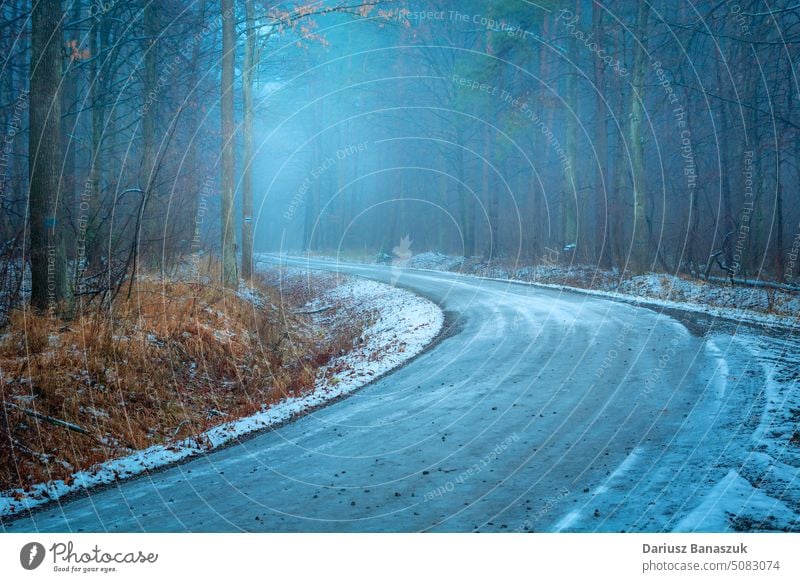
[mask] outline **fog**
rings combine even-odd
[[[224,1],[94,3],[76,0],[58,8],[64,47],[33,42],[26,2],[4,3],[3,115],[8,129],[3,160],[4,230],[7,241],[23,230],[28,188],[37,213],[39,191],[63,218],[52,242],[66,261],[78,261],[82,275],[98,277],[112,264],[115,278],[139,266],[170,269],[199,257],[220,256],[230,282],[238,269],[248,278],[252,262],[250,232],[255,252],[314,254],[364,260],[391,254],[402,241],[411,254],[430,252],[508,266],[547,264],[592,266],[617,276],[655,271],[697,277],[763,279],[794,285],[800,241],[796,71],[798,11],[787,4],[771,10],[756,2],[687,3],[573,2],[369,2],[356,6],[326,0],[308,4]],[[28,106],[46,108],[33,136],[26,140]],[[31,67],[31,54],[46,55],[55,68]],[[35,138],[47,135],[58,151],[39,150]],[[39,184],[35,164],[55,169]],[[49,235],[33,230],[34,249]]]

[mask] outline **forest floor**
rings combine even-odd
[[[250,285],[228,293],[207,282],[141,276],[130,297],[122,293],[111,311],[88,311],[67,322],[22,311],[14,312],[0,339],[0,393],[3,405],[0,429],[0,515],[10,515],[84,489],[159,468],[214,449],[244,435],[283,423],[356,389],[419,353],[438,333],[444,320],[440,310],[431,302],[394,287],[327,273],[265,268]]]

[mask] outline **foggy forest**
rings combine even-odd
[[[0,5],[0,397],[0,526],[10,532],[80,527],[102,530],[122,506],[121,531],[250,531],[800,531],[797,321],[800,305],[800,82],[800,7],[792,0],[503,0],[168,0],[1,0]],[[201,479],[194,494],[214,505],[214,517],[158,510],[165,498],[184,499],[177,462],[208,463],[218,447],[271,427],[243,445],[261,442],[269,482],[253,489],[265,514],[252,518],[249,504]],[[145,518],[110,489],[91,494],[92,486],[118,481],[160,492]],[[331,438],[347,472],[316,451],[312,468],[279,447],[276,435],[307,452]],[[645,475],[625,485],[608,481],[634,461]],[[281,495],[307,501],[284,521]],[[530,468],[567,474],[543,483],[526,474]],[[50,501],[78,491],[87,495],[55,511]],[[167,466],[161,486],[134,477]],[[549,452],[543,434],[564,444],[565,458]],[[366,489],[373,505],[348,497],[347,487]],[[235,446],[219,449],[221,464],[237,455]],[[590,441],[572,460],[572,443]]]

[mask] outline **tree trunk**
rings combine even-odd
[[[90,34],[90,49],[91,57],[89,77],[90,87],[92,138],[92,150],[89,183],[80,196],[90,195],[88,216],[84,217],[82,210],[80,213],[79,226],[84,218],[86,222],[84,235],[86,239],[87,261],[91,264],[97,263],[102,256],[107,254],[105,237],[100,234],[104,220],[102,216],[101,183],[103,176],[103,163],[102,144],[105,120],[105,82],[103,58],[103,51],[108,44],[110,25],[101,15],[93,24]]]
[[[483,247],[483,252],[486,259],[494,259],[498,252],[498,238],[499,234],[498,213],[498,202],[496,188],[493,188],[491,163],[492,159],[492,137],[489,125],[484,125],[483,132],[483,166],[482,183],[483,197],[486,201],[488,213],[488,232]]]
[[[446,166],[446,159],[442,153],[441,148],[437,148],[438,156],[438,167],[442,170],[439,174],[439,183],[436,194],[436,202],[442,210],[450,207],[449,194],[449,189],[450,177],[445,170]],[[451,246],[447,237],[448,232],[451,226],[445,213],[437,209],[433,211],[436,221],[434,225],[436,230],[437,236],[434,249],[440,252],[447,253],[451,251]]]
[[[255,22],[255,12],[253,0],[245,0],[246,14],[246,34],[243,69],[242,75],[244,119],[243,118],[244,172],[242,180],[243,195],[242,202],[242,278],[246,281],[250,281],[252,277],[253,261],[253,185],[252,172],[253,142],[253,88],[254,70],[257,65],[255,58],[256,45]]]
[[[31,249],[31,305],[38,309],[62,314],[68,307],[67,264],[63,232],[64,200],[59,194],[59,177],[61,170],[61,132],[60,127],[61,107],[59,91],[61,67],[60,24],[63,14],[60,0],[40,0],[34,3],[31,16],[31,53],[29,161],[30,190],[29,197],[29,221]]]
[[[466,185],[464,152],[463,147],[458,147],[457,162],[457,175],[459,183],[457,190],[457,194],[459,198],[459,219],[462,235],[463,252],[465,257],[471,257],[475,255],[474,216],[474,205],[473,194],[467,189]],[[457,144],[463,144],[463,134],[459,133]]]
[[[188,180],[189,188],[188,196],[190,209],[185,227],[185,238],[186,242],[185,251],[193,256],[193,264],[197,264],[197,254],[200,250],[201,232],[201,226],[198,221],[203,222],[199,215],[200,209],[200,193],[208,179],[207,171],[201,171],[199,150],[200,146],[200,106],[198,102],[199,96],[200,72],[199,67],[201,42],[197,41],[193,44],[191,60],[191,85],[192,89],[189,125],[191,133],[194,137],[190,142],[186,165],[186,172],[192,177]],[[199,9],[200,19],[199,24],[202,28],[205,24],[207,5],[207,0],[202,0]]]
[[[570,35],[568,42],[568,55],[573,64],[566,63],[566,101],[571,110],[565,110],[566,120],[566,136],[565,151],[567,164],[564,168],[564,179],[562,188],[560,209],[561,213],[561,242],[565,252],[571,246],[573,254],[579,252],[578,245],[577,188],[576,184],[577,132],[577,109],[578,105],[576,77],[578,73],[576,43],[574,35]],[[576,16],[580,17],[580,3],[576,4]]]
[[[157,238],[159,219],[158,199],[155,182],[156,164],[155,128],[156,124],[157,105],[159,100],[157,82],[158,50],[158,39],[160,32],[160,19],[155,2],[148,2],[144,10],[144,26],[148,45],[144,60],[145,64],[142,124],[143,154],[141,179],[144,201],[142,208],[142,222],[141,227],[143,244],[135,251],[141,255],[143,250],[146,257],[151,261],[157,260],[157,256],[152,245]]]
[[[62,82],[62,132],[64,159],[63,170],[61,174],[61,192],[65,199],[65,204],[69,205],[73,210],[79,205],[79,200],[76,196],[76,154],[79,142],[77,138],[79,113],[80,107],[78,103],[78,77],[80,73],[78,68],[80,45],[80,36],[79,32],[68,31],[63,41],[68,56]],[[69,19],[75,22],[80,22],[82,3],[76,0],[72,4]]]
[[[238,278],[236,270],[235,237],[233,226],[233,203],[235,183],[234,128],[234,84],[235,46],[236,42],[234,0],[221,0],[222,14],[223,44],[222,67],[221,103],[222,148],[221,231],[222,285],[226,288],[235,289],[238,285]]]
[[[324,233],[322,229],[323,225],[319,218],[321,206],[322,190],[322,181],[320,177],[312,179],[306,193],[307,200],[304,211],[304,251],[309,252],[318,250],[324,243]],[[313,148],[312,167],[321,162],[323,154],[322,142],[323,136],[319,135],[314,139]],[[315,106],[317,110],[317,119],[323,119],[322,103],[318,102]]]
[[[650,264],[646,212],[646,190],[643,146],[641,128],[643,112],[645,62],[646,58],[644,42],[646,41],[647,25],[650,8],[648,2],[639,2],[638,7],[634,51],[634,60],[632,74],[632,86],[630,102],[629,135],[629,147],[631,159],[634,212],[630,270],[634,273],[641,273],[648,270]]]
[[[611,266],[611,247],[608,235],[609,230],[608,226],[610,189],[608,182],[608,170],[609,164],[608,147],[607,106],[603,96],[607,94],[605,87],[605,63],[596,57],[594,70],[596,90],[595,109],[595,144],[597,155],[597,160],[595,192],[595,228],[594,255],[596,260],[601,267],[607,268]],[[593,3],[593,26],[596,42],[603,44],[603,30],[602,19],[603,11],[598,3]]]

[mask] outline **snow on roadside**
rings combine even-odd
[[[166,445],[157,445],[74,474],[72,482],[68,484],[61,480],[34,485],[28,492],[20,489],[0,493],[0,516],[11,516],[72,493],[137,475],[208,452],[252,432],[276,426],[310,411],[332,400],[348,394],[404,363],[422,351],[440,333],[444,320],[443,313],[435,304],[408,291],[372,281],[353,279],[334,287],[315,302],[323,304],[343,301],[352,309],[366,316],[374,314],[375,319],[363,333],[363,341],[350,352],[334,359],[322,369],[312,393],[298,397],[288,398],[253,415],[219,425],[200,435]],[[239,295],[248,299],[252,293],[246,290]]]
[[[660,298],[646,295],[635,295],[623,292],[588,289],[563,285],[532,283],[510,280],[512,282],[519,282],[541,287],[570,291],[593,296],[604,297],[645,307],[675,309],[699,313],[743,323],[750,323],[791,330],[796,329],[800,323],[796,314],[792,315],[786,315],[760,312],[738,307],[722,307],[706,304]],[[696,301],[706,301],[704,297],[698,297]],[[654,273],[651,277],[657,277]]]
[[[508,270],[496,265],[491,265],[477,257],[469,259],[431,251],[414,255],[403,267],[407,269],[438,272],[452,272],[480,279],[514,283],[549,289],[568,291],[617,300],[644,307],[678,309],[695,312],[745,323],[751,323],[787,329],[797,329],[800,325],[800,294],[789,290],[772,290],[757,286],[753,287],[733,286],[711,282],[688,280],[674,275],[655,273],[634,276],[620,282],[617,270],[603,271],[591,266],[565,266],[554,264],[545,264]],[[319,259],[337,261],[342,259],[315,255]]]
[[[540,265],[506,267],[499,261],[487,261],[479,256],[469,258],[445,254],[437,251],[429,251],[414,255],[404,264],[404,268],[427,271],[450,272],[481,279],[501,281],[580,293],[617,300],[645,307],[679,309],[739,322],[793,330],[800,326],[800,293],[782,284],[773,289],[758,281],[751,281],[748,286],[737,284],[733,286],[718,278],[707,281],[691,279],[664,273],[653,273],[621,278],[618,269],[603,270],[596,266],[574,264],[566,265],[546,261]],[[375,263],[371,257],[330,257],[314,254],[315,259],[361,263]]]
[[[793,531],[797,524],[789,516],[793,516],[794,512],[778,499],[771,497],[761,490],[752,486],[748,481],[740,476],[735,470],[731,469],[727,474],[706,496],[701,504],[679,522],[672,532],[713,532],[752,531],[754,526],[761,530],[767,529]]]

